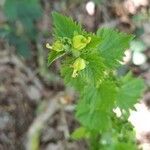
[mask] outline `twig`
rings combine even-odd
[[[37,117],[33,122],[29,129],[28,133],[27,138],[26,150],[39,150],[39,143],[41,131],[44,127],[44,126],[49,119],[51,119],[52,115],[57,112],[60,108],[60,104],[58,102],[59,96],[56,96],[58,97],[54,97],[52,100],[51,99],[49,103],[48,101],[47,107],[44,112],[43,112],[39,115]]]

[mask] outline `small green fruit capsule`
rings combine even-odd
[[[73,38],[73,48],[77,50],[80,50],[86,47],[89,42],[90,44],[91,38],[92,37],[89,37],[87,38],[82,35],[75,35]]]
[[[59,40],[57,40],[57,42],[56,40],[52,46],[52,50],[59,52],[64,50],[64,46],[62,42]]]
[[[73,71],[72,77],[75,78],[78,74],[78,72],[84,69],[85,69],[86,65],[86,61],[85,60],[81,58],[77,58],[74,63],[73,66],[74,70]]]

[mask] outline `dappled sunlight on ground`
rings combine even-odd
[[[143,103],[139,103],[135,105],[136,110],[135,111],[131,111],[131,116],[130,114],[129,120],[135,128],[136,134],[137,139],[141,145],[143,149],[144,150],[149,150],[150,148],[150,143],[149,145],[150,141],[150,109],[148,109],[148,107],[142,102]]]

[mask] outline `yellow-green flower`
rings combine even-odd
[[[80,50],[86,47],[89,42],[90,44],[91,38],[92,37],[88,37],[86,38],[85,36],[81,35],[75,35],[73,38],[72,43],[73,41],[72,45],[73,43],[73,48],[77,50]]]
[[[53,44],[52,47],[48,42],[46,45],[47,48],[50,49],[51,49],[55,51],[59,52],[64,50],[64,46],[62,42],[60,40],[56,40]]]
[[[73,71],[72,77],[75,78],[78,74],[78,72],[84,69],[85,69],[86,65],[86,61],[85,60],[81,58],[77,58],[74,63],[72,67],[73,67],[74,70]]]

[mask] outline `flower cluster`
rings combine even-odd
[[[72,39],[65,38],[61,38],[56,40],[55,41],[51,46],[48,42],[46,45],[47,48],[59,53],[59,52],[71,50],[74,54],[76,52],[80,53],[80,51],[82,51],[91,41],[91,37],[86,37],[83,35],[74,35]],[[85,69],[86,65],[86,61],[78,55],[78,56],[71,67],[73,68],[73,70],[72,77],[75,78],[78,74],[78,72],[84,69]]]

